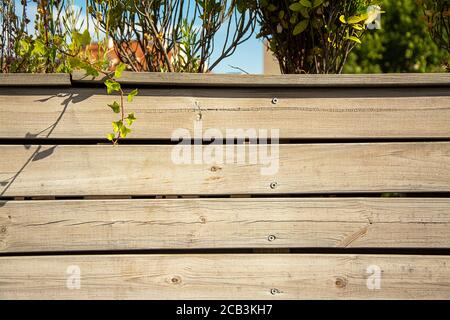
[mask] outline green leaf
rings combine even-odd
[[[362,43],[360,39],[354,36],[349,36],[344,39],[350,40],[356,42],[360,44]]]
[[[129,93],[127,97],[128,102],[132,102],[134,98],[138,93],[138,89],[135,89]]]
[[[73,31],[72,34],[72,49],[75,51],[77,51],[81,45],[81,39],[82,35],[77,31]]]
[[[19,42],[19,51],[21,55],[23,55],[27,54],[30,48],[30,46],[29,42],[23,39],[22,38]]]
[[[115,137],[116,136],[112,133],[111,133],[107,135],[107,139],[110,141],[113,141]]]
[[[367,14],[363,14],[359,15],[351,16],[351,17],[347,19],[347,23],[350,24],[355,24],[365,20],[369,17],[368,16]]]
[[[305,7],[311,8],[312,7],[312,3],[308,0],[300,0],[300,3]]]
[[[273,12],[277,10],[277,6],[276,6],[272,4],[270,4],[267,8],[268,11]]]
[[[86,29],[81,36],[80,41],[82,46],[86,46],[90,44],[91,42],[91,37],[89,32],[88,29]]]
[[[113,80],[109,79],[108,78],[105,82],[105,87],[106,85],[108,94],[110,94],[114,91],[120,91],[121,88],[119,83]]]
[[[120,131],[121,137],[125,138],[131,131],[132,130],[123,125],[120,129]]]
[[[119,63],[116,67],[114,74],[115,78],[120,78],[122,76],[122,72],[126,69],[127,65],[121,62],[122,63]]]
[[[118,132],[120,131],[123,126],[123,122],[120,120],[119,121],[113,122],[112,123],[113,131],[117,133]]]
[[[341,15],[339,18],[340,21],[344,24],[346,24],[347,23],[344,15]]]
[[[116,101],[115,100],[112,104],[108,104],[108,106],[112,109],[114,113],[119,113],[121,109],[119,103]]]
[[[322,3],[323,5],[324,0],[314,0],[313,7],[315,8],[321,5]]]
[[[95,77],[99,76],[99,72],[93,67],[89,65],[85,65],[84,68],[87,76],[91,76]]]
[[[295,36],[300,34],[305,31],[309,24],[309,18],[298,23],[295,27],[293,31],[293,35]]]
[[[309,13],[307,8],[303,7],[300,10],[301,15],[305,18],[308,19],[310,18]]]
[[[129,125],[131,126],[134,122],[136,119],[135,115],[133,114],[135,113],[130,113],[129,115],[128,113],[127,119],[126,117],[128,124]]]
[[[35,41],[33,49],[31,53],[34,55],[38,55],[43,56],[46,54],[46,49],[47,49],[45,45],[42,40],[39,39]]]
[[[239,13],[244,13],[242,12],[246,11],[247,7],[247,3],[243,0],[237,0],[236,5],[237,8]]]
[[[295,12],[299,12],[303,7],[300,3],[294,3],[290,5],[289,8],[291,10]]]

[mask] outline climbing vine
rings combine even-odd
[[[70,64],[72,68],[84,69],[86,75],[96,77],[103,76],[105,86],[108,94],[118,94],[118,99],[107,105],[114,113],[119,115],[119,119],[112,122],[112,133],[107,134],[107,139],[115,144],[122,138],[126,138],[131,131],[131,127],[136,119],[134,112],[126,113],[125,108],[125,95],[127,102],[131,103],[138,92],[138,88],[126,93],[123,89],[118,80],[122,77],[122,73],[127,69],[126,63],[120,63],[114,67],[114,71],[109,71],[109,62],[107,58],[108,51],[105,44],[104,46],[99,45],[97,54],[100,56],[103,52],[103,56],[93,60],[90,47],[91,39],[89,32],[86,30],[82,33],[74,32],[73,37],[73,41],[70,47],[70,51],[64,54],[70,56]]]

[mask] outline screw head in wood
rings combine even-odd
[[[272,100],[272,104],[277,104],[278,102],[278,98],[273,98]]]
[[[276,236],[274,235],[269,235],[268,237],[268,241],[272,242],[272,241],[276,240]]]
[[[171,282],[174,284],[177,284],[181,283],[181,278],[179,276],[175,276],[171,278]]]
[[[270,188],[272,189],[275,189],[277,186],[277,182],[273,182],[270,184]]]
[[[281,291],[280,290],[276,288],[272,288],[270,291],[271,294],[274,295],[281,293]]]

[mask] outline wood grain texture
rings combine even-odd
[[[53,74],[42,74],[20,73],[0,73],[0,87],[30,87],[61,86],[71,86],[70,74],[57,73]]]
[[[0,162],[0,196],[108,195],[175,195],[208,194],[212,195],[231,194],[339,193],[352,192],[401,192],[450,191],[450,142],[433,142],[429,143],[378,143],[275,145],[270,146],[279,150],[272,163],[252,165],[248,161],[259,153],[255,146],[241,145],[247,155],[246,162],[223,164],[188,164],[175,164],[172,159],[173,145],[88,145],[84,146],[68,145],[17,146],[11,145],[0,146],[0,153],[5,161]],[[262,169],[273,168],[273,175],[262,175]],[[197,146],[205,154],[212,149],[207,146]]]
[[[450,299],[450,256],[355,255],[311,255],[277,254],[189,255],[176,255],[132,255],[8,257],[0,257],[0,299],[204,299],[420,299]],[[373,271],[368,273],[369,266],[378,266],[381,273],[380,289],[368,289],[367,282]],[[79,268],[81,278],[80,289],[67,289],[67,283],[71,284],[69,269],[74,266]]]
[[[204,86],[209,87],[213,86],[228,87],[350,87],[398,87],[403,86],[407,87],[422,86],[450,86],[450,75],[447,73],[423,74],[366,74],[352,75],[348,74],[336,75],[243,75],[209,74],[169,73],[146,73],[124,72],[122,78],[118,80],[123,84],[134,85],[169,86]],[[72,75],[72,83],[75,85],[82,83],[84,84],[103,83],[103,77],[94,78],[91,76],[86,76],[84,72],[75,71]]]
[[[0,202],[0,252],[24,252],[153,249],[250,248],[294,248],[298,247],[349,248],[450,248],[450,199],[398,198],[379,199],[375,198],[308,198],[302,199],[284,198],[236,199],[163,199],[141,200],[96,200],[16,201]]]
[[[126,103],[126,111],[135,113],[138,119],[133,125],[133,131],[127,139],[170,139],[177,128],[186,128],[193,133],[194,125],[201,123],[203,130],[217,129],[224,133],[226,129],[279,129],[280,138],[325,138],[329,139],[340,138],[450,138],[450,91],[436,88],[419,88],[413,92],[408,89],[318,89],[278,90],[238,89],[220,90],[211,88],[207,90],[197,89],[141,89],[139,94],[131,104]],[[105,90],[92,88],[2,88],[0,92],[0,138],[44,138],[105,139],[107,133],[111,131],[111,123],[118,117],[107,107],[115,98],[105,94]],[[276,105],[272,101],[273,97],[278,99]]]

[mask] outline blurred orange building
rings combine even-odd
[[[143,49],[141,45],[138,41],[133,41],[122,44],[122,51],[124,55],[127,55],[135,61],[132,66],[133,71],[149,71],[148,65],[145,56],[146,53]],[[114,70],[115,68],[121,61],[118,53],[119,49],[113,42],[111,38],[108,43],[108,47],[106,50],[106,54],[107,58],[110,62],[110,70]],[[97,60],[99,56],[104,56],[103,47],[97,43],[94,43],[89,45],[87,49],[89,50],[93,60]],[[154,62],[153,70],[161,68],[164,64],[161,59]],[[172,59],[173,55],[172,52],[168,52],[169,59]],[[153,49],[147,46],[146,51]],[[130,64],[129,62],[126,63]]]

